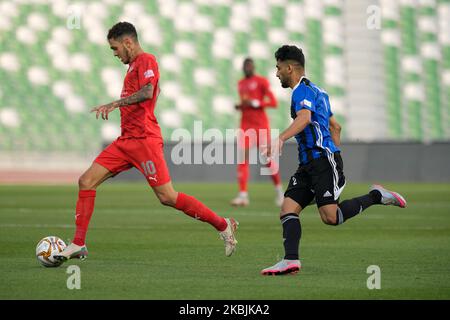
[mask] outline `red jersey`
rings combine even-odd
[[[265,107],[277,107],[277,101],[274,95],[270,89],[269,81],[263,77],[258,75],[254,75],[250,77],[241,79],[238,83],[238,90],[241,100],[241,109],[242,113],[241,124],[241,128],[245,130],[251,128],[259,129],[262,128],[269,128],[269,122],[266,114],[264,110]],[[245,103],[246,100],[256,100],[259,105],[257,108],[252,107],[249,103]]]
[[[125,106],[120,107],[121,119],[121,138],[134,138],[153,137],[162,139],[161,131],[154,112],[158,95],[158,84],[160,76],[156,59],[152,54],[146,53],[141,53],[136,57],[134,61],[130,63],[124,82],[123,88],[121,94],[121,99],[133,94],[140,90],[142,87],[151,83],[154,89],[153,97],[149,99],[133,105]]]

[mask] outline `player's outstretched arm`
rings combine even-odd
[[[112,102],[108,104],[96,107],[91,110],[91,112],[96,112],[96,118],[98,119],[99,115],[101,114],[103,120],[108,120],[108,114],[118,107],[132,105],[153,98],[154,88],[152,84],[144,85],[140,90],[129,96]]]
[[[329,125],[331,136],[333,141],[336,146],[340,146],[341,143],[340,138],[341,129],[342,129],[340,125],[337,121],[333,115],[329,120]]]

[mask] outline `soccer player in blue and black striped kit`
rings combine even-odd
[[[305,77],[305,58],[301,49],[295,46],[284,45],[275,52],[277,75],[283,88],[292,88],[291,112],[292,124],[273,141],[270,148],[264,152],[269,157],[280,153],[284,142],[294,136],[297,140],[299,155],[299,167],[295,174],[291,177],[280,212],[280,219],[282,224],[285,254],[284,259],[272,266],[262,270],[262,275],[281,275],[299,272],[301,266],[299,255],[299,246],[301,235],[300,212],[315,199],[321,219],[325,224],[338,226],[374,204],[393,205],[402,208],[406,207],[406,201],[400,194],[385,189],[379,185],[373,185],[369,193],[362,196],[340,202],[339,197],[345,186],[345,178],[343,172],[343,163],[338,146],[340,142],[340,127],[334,117],[330,106],[328,94]]]

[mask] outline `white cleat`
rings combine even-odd
[[[262,275],[278,275],[295,274],[299,272],[301,268],[301,264],[299,260],[288,260],[284,259],[272,266],[264,269],[261,272]]]
[[[88,253],[87,247],[85,245],[83,246],[79,246],[73,243],[70,243],[61,253],[54,255],[55,260],[63,261],[63,262],[68,260],[71,259],[77,258],[83,260],[87,257]]]
[[[226,218],[227,224],[227,228],[223,231],[219,233],[221,239],[224,240],[225,246],[225,255],[229,257],[230,256],[231,256],[236,249],[237,241],[235,237],[235,232],[238,227],[239,223],[232,218]]]
[[[370,191],[375,190],[379,191],[381,194],[381,203],[385,205],[392,205],[397,206],[401,208],[405,208],[407,203],[405,199],[398,193],[385,189],[383,186],[379,185],[372,185]]]
[[[249,205],[249,198],[244,196],[238,196],[231,201],[231,205],[237,207],[244,207]]]

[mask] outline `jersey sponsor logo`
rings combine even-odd
[[[303,106],[306,106],[310,108],[311,108],[312,104],[311,101],[310,101],[306,99],[305,99],[299,103]]]
[[[323,196],[324,197],[332,197],[332,194],[328,191],[326,191]]]
[[[144,72],[144,78],[149,78],[154,76],[154,74],[153,70],[150,69]]]

